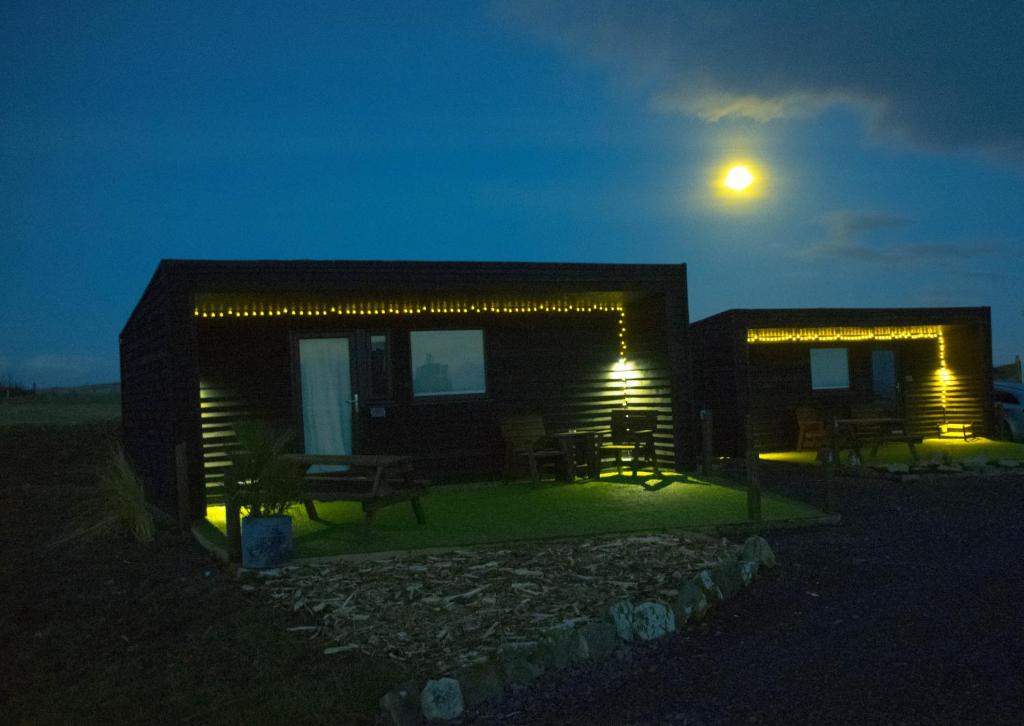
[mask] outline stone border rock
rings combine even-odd
[[[888,474],[898,481],[910,482],[920,480],[923,476],[954,474],[990,475],[1001,475],[1024,466],[1024,462],[1013,459],[997,459],[981,455],[956,459],[946,459],[942,455],[936,454],[911,464],[903,463],[880,464],[849,468],[848,473],[874,476],[878,474]]]
[[[399,726],[457,719],[469,708],[502,701],[506,687],[524,687],[545,673],[563,669],[580,662],[605,659],[625,644],[635,641],[648,641],[663,637],[681,628],[688,622],[700,620],[717,605],[736,596],[753,581],[761,567],[770,568],[777,564],[768,542],[755,534],[745,541],[738,557],[725,558],[712,567],[701,571],[680,584],[676,598],[670,607],[657,602],[634,602],[622,600],[611,603],[599,619],[568,620],[542,632],[536,640],[505,643],[492,658],[436,679],[404,682],[381,697],[380,706],[385,722]]]

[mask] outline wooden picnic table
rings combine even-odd
[[[409,500],[419,524],[426,523],[419,497],[427,487],[428,481],[413,479],[412,459],[406,456],[357,454],[353,455],[313,454],[287,454],[282,459],[306,466],[304,502],[310,520],[319,520],[314,501],[361,501],[366,524],[372,524],[376,511],[385,506]],[[343,471],[309,471],[313,466],[349,467]]]
[[[905,419],[898,417],[860,417],[858,418],[834,418],[831,430],[831,445],[837,458],[841,450],[848,449],[863,461],[861,450],[864,446],[871,446],[872,457],[876,454],[881,445],[891,442],[906,443],[914,461],[919,461],[915,445],[922,442],[921,437],[907,434]]]
[[[356,501],[361,502],[365,524],[371,527],[378,509],[409,500],[418,524],[425,524],[425,516],[419,498],[427,489],[429,482],[413,478],[412,459],[406,456],[381,455],[285,454],[282,459],[305,467],[304,505],[310,520],[319,521],[314,501]],[[232,559],[240,559],[241,547],[240,524],[240,508],[246,504],[243,494],[238,500],[226,500],[226,522]],[[309,471],[310,467],[319,466],[348,467],[338,471]]]

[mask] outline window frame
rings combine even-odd
[[[485,399],[490,395],[490,387],[488,379],[487,340],[486,330],[482,327],[430,328],[409,330],[408,340],[409,348],[408,359],[410,364],[408,381],[410,398],[414,404],[422,404]],[[483,383],[484,389],[480,391],[458,391],[434,393],[415,393],[415,359],[413,345],[413,335],[419,333],[441,333],[468,332],[479,331],[481,342],[481,356],[480,361],[483,366]]]
[[[848,347],[842,346],[833,346],[829,347],[810,347],[808,357],[810,372],[810,386],[812,392],[824,392],[847,391],[851,390],[850,367],[850,351]],[[815,386],[815,367],[814,360],[816,351],[842,351],[845,365],[845,385],[837,386]]]
[[[395,368],[393,358],[393,336],[390,330],[371,330],[367,332],[366,342],[367,360],[366,367],[367,375],[366,396],[368,402],[382,402],[393,401],[395,397]],[[379,396],[373,392],[374,379],[373,358],[373,340],[376,336],[385,338],[386,393]]]

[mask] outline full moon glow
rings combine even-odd
[[[751,172],[745,166],[734,166],[727,173],[724,180],[725,186],[736,191],[742,191],[748,188],[752,183],[754,178]]]

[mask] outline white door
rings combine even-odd
[[[352,389],[350,347],[350,339],[346,337],[304,338],[299,340],[299,356],[303,434],[305,454],[339,454],[346,455],[352,453]],[[334,471],[347,469],[347,467],[311,467],[310,471]]]

